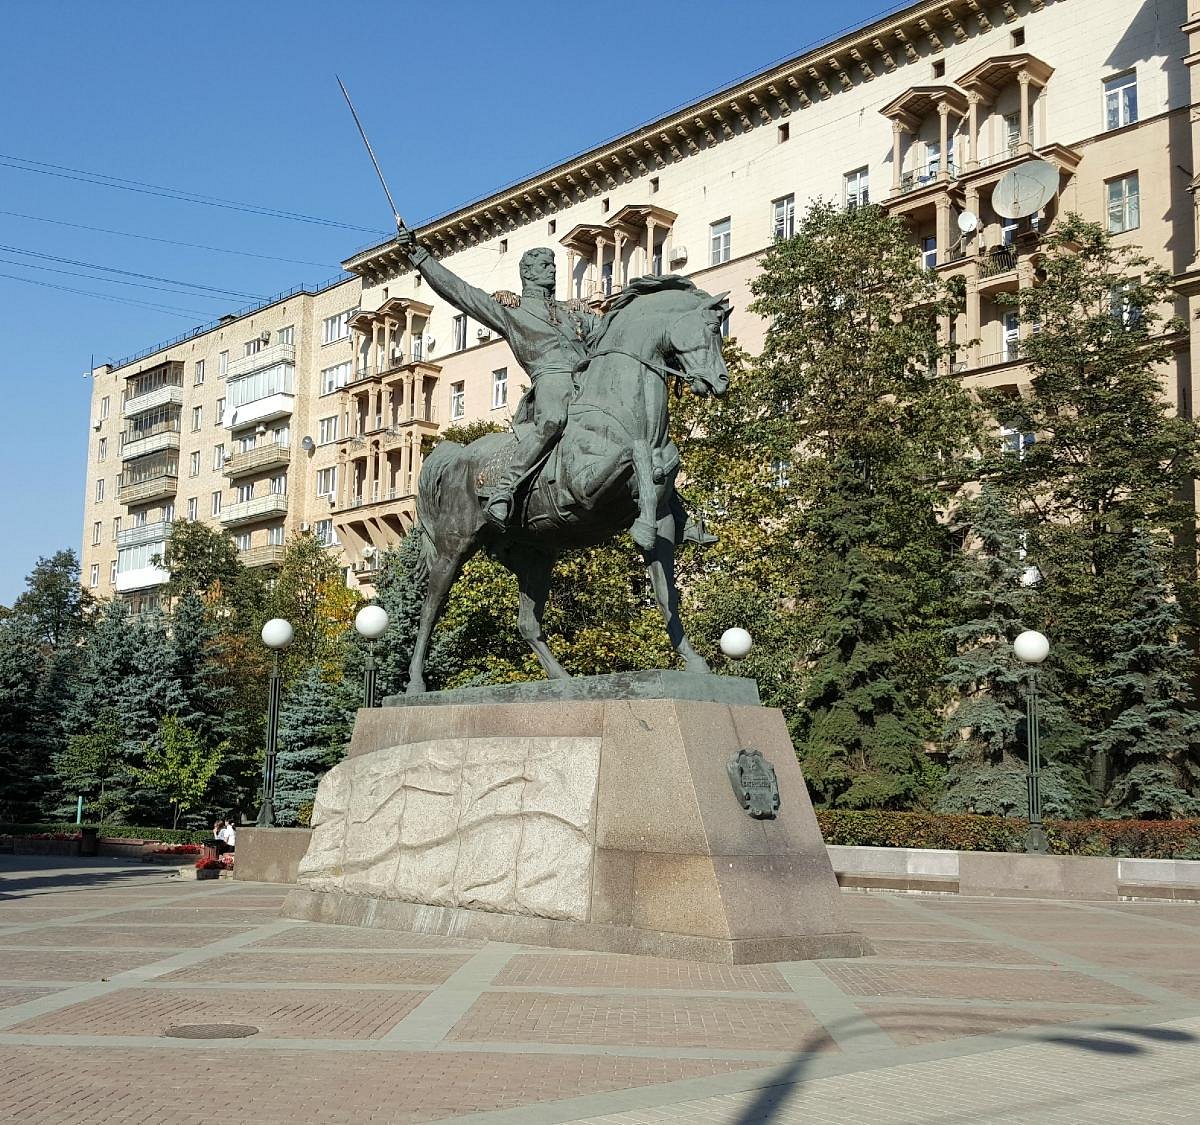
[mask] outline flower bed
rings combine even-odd
[[[1023,852],[1026,819],[879,810],[818,810],[816,815],[826,844],[836,845],[1008,852]],[[1200,859],[1200,819],[1157,821],[1091,819],[1076,821],[1046,820],[1045,825],[1053,854],[1165,859]]]

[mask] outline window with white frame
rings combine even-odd
[[[237,486],[237,503],[243,503],[248,502],[254,498],[254,482],[242,483]]]
[[[347,311],[324,319],[322,329],[322,343],[327,345],[349,337],[349,323],[351,312]]]
[[[1027,450],[1035,444],[1036,438],[1034,432],[1024,432],[1008,427],[1001,427],[1001,439],[1002,449],[1007,453],[1020,459],[1024,458]]]
[[[214,421],[214,425],[220,426],[223,422],[226,405],[226,398],[222,397],[217,399]]]
[[[334,415],[319,419],[318,424],[318,444],[327,444],[335,442],[338,436],[338,416]]]
[[[507,367],[492,371],[492,409],[506,408],[508,401],[508,376]]]
[[[465,382],[457,382],[450,385],[450,420],[457,420],[465,417]]]
[[[1019,358],[1020,344],[1020,326],[1019,317],[1016,312],[1005,312],[1003,319],[1003,361],[1008,362],[1014,361]]]
[[[198,498],[189,498],[186,503],[187,519],[194,522],[198,517]]]
[[[336,465],[317,470],[316,477],[316,492],[318,496],[331,497],[336,493]]]
[[[278,330],[276,338],[278,344],[294,344],[294,325],[288,325]]]
[[[262,350],[263,344],[261,337],[255,337],[244,344],[244,356],[249,356],[257,354]]]
[[[115,584],[116,580],[118,563],[116,559],[110,561],[110,568],[109,583],[110,585]]]
[[[345,386],[349,378],[351,369],[351,362],[347,361],[322,370],[321,375],[321,391],[323,395],[332,393]]]
[[[1133,327],[1140,323],[1143,313],[1142,307],[1134,302],[1133,295],[1138,286],[1140,279],[1132,278],[1126,280],[1110,289],[1110,311],[1113,319],[1127,328]]]
[[[112,534],[114,541],[119,537],[122,525],[122,518],[119,516],[113,518]]]
[[[142,509],[133,514],[133,527],[138,528],[146,526],[148,522],[148,509]]]
[[[777,241],[793,237],[795,230],[795,202],[794,195],[788,195],[772,202],[772,225],[773,239]]]
[[[777,489],[783,490],[790,487],[791,460],[777,459],[772,462],[772,470],[775,478],[774,482]]]
[[[315,521],[314,528],[314,536],[317,542],[324,546],[328,546],[336,544],[336,538],[332,519],[323,519]]]
[[[92,563],[90,569],[90,586],[94,588],[99,585],[99,579],[100,567],[98,563]]]
[[[101,544],[102,534],[102,521],[95,521],[93,525],[92,544],[93,546]]]
[[[1105,130],[1113,130],[1138,122],[1138,107],[1136,71],[1131,71],[1105,80],[1103,84],[1105,105]]]
[[[95,487],[95,502],[101,502],[104,500],[105,492],[105,482],[103,477],[96,480]]]
[[[1140,227],[1140,197],[1139,178],[1137,172],[1129,175],[1108,181],[1106,185],[1107,197],[1108,229],[1110,233],[1119,233]]]
[[[229,354],[227,350],[219,352],[218,361],[218,374],[221,378],[225,376],[228,368]]]
[[[107,450],[108,440],[105,436],[99,439],[97,449],[97,461],[104,461],[107,456]]]
[[[205,380],[205,361],[201,359],[194,362],[194,385],[198,386],[203,384]]]
[[[203,406],[197,405],[192,408],[192,431],[196,432],[200,430],[202,426],[203,410]]]
[[[239,553],[251,550],[251,533],[247,532],[240,532],[235,537],[235,543]]]
[[[731,256],[731,218],[725,218],[710,225],[710,264],[714,265],[729,261]]]
[[[844,175],[845,204],[849,210],[868,205],[869,201],[869,166],[864,166]]]
[[[198,476],[200,472],[200,451],[193,451],[189,456],[189,475],[193,477]]]
[[[286,474],[278,474],[270,477],[270,494],[275,495],[285,495],[287,491],[287,478]]]
[[[239,453],[245,453],[251,451],[256,447],[257,439],[257,434],[251,431],[240,436],[236,439]]]
[[[290,424],[286,423],[274,425],[271,431],[272,439],[277,445],[284,446],[288,446],[290,442]]]
[[[936,269],[937,263],[937,241],[935,236],[927,236],[922,238],[922,249],[921,254],[923,267],[928,270]]]
[[[267,534],[267,541],[269,546],[280,546],[284,545],[285,539],[285,530],[283,525],[268,527]]]
[[[219,443],[213,446],[213,470],[218,472],[222,470],[224,466],[225,454],[225,448],[223,443]]]
[[[281,362],[246,375],[230,380],[228,384],[228,402],[231,407],[237,407],[278,394],[291,394],[294,390],[294,365],[289,362]]]
[[[464,314],[454,315],[452,323],[453,329],[453,350],[460,351],[465,349],[467,345],[467,318]]]
[[[175,506],[173,501],[167,501],[162,505],[161,512],[161,520],[166,523],[173,522],[175,514]]]
[[[222,500],[222,490],[217,490],[212,492],[211,497],[211,501],[210,512],[212,516],[219,516],[221,512]]]
[[[110,396],[103,396],[100,403],[100,419],[105,420],[109,417],[110,407]]]

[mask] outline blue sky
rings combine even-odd
[[[340,260],[388,228],[390,214],[333,77],[339,72],[356,102],[403,215],[414,223],[466,203],[894,8],[884,0],[784,4],[753,0],[520,4],[445,1],[439,4],[242,0],[236,3],[45,0],[8,6],[0,99],[6,110],[0,148],[0,377],[8,415],[1,455],[6,486],[0,493],[0,603],[11,604],[37,557],[80,544],[91,362],[118,358],[206,323],[258,296],[337,276]],[[341,226],[250,213],[91,183],[96,174],[317,218]],[[261,256],[183,247],[150,239],[167,239]]]

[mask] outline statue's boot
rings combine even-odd
[[[688,515],[685,525],[683,536],[684,542],[692,542],[702,546],[708,546],[714,544],[718,541],[718,537],[708,532],[705,527],[703,521]]]
[[[483,514],[489,523],[501,530],[507,530],[514,505],[514,498],[512,489],[502,490],[498,487],[492,494],[484,508]]]

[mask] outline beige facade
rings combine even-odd
[[[764,325],[746,310],[759,257],[777,236],[787,236],[812,198],[879,203],[911,220],[915,252],[933,269],[965,276],[965,314],[943,328],[961,342],[952,370],[976,385],[1019,387],[1027,377],[1020,360],[1021,325],[995,299],[998,293],[1037,283],[1038,237],[1060,215],[1074,210],[1138,244],[1180,278],[1180,315],[1195,314],[1200,282],[1193,200],[1197,138],[1187,108],[1200,98],[1200,0],[941,0],[918,4],[424,227],[420,237],[452,269],[484,290],[519,289],[517,264],[524,250],[548,244],[559,253],[559,295],[602,304],[630,278],[646,272],[684,272],[711,293],[728,289],[734,306],[729,329],[751,353],[761,348]],[[178,403],[181,428],[172,439],[170,414],[139,413],[125,444],[127,474],[179,445],[175,516],[195,497],[200,518],[216,520],[248,539],[247,562],[270,562],[275,540],[304,526],[335,535],[350,580],[369,583],[379,550],[395,542],[414,519],[415,483],[427,440],[449,422],[507,421],[526,381],[505,344],[431,294],[388,243],[357,252],[344,265],[356,278],[314,294],[298,295],[123,367],[96,371],[83,556],[85,582],[98,566],[98,591],[128,594],[155,574],[122,577],[143,561],[128,545],[136,518],[161,522],[168,497],[139,493],[140,478],[120,487],[122,392],[164,363],[183,364],[179,391],[147,391],[141,401]],[[276,333],[294,324],[294,388],[291,403],[246,401],[242,414],[215,424],[216,401],[282,346]],[[1007,222],[992,207],[992,194],[1004,174],[1036,156],[1058,169],[1057,195],[1035,216]],[[1171,400],[1190,413],[1194,342],[1181,341],[1176,369],[1165,377]],[[285,417],[289,419],[287,459],[260,450]],[[347,334],[324,344],[324,321],[347,312]],[[286,500],[271,499],[271,476],[286,471]],[[216,374],[221,350],[237,365],[233,381]],[[222,440],[233,459],[218,469],[212,445]],[[205,360],[206,383],[192,382],[197,359]],[[222,489],[222,516],[212,516],[212,493]],[[245,347],[266,332],[260,352],[245,357]],[[191,431],[194,407],[202,406],[202,429]],[[187,469],[199,449],[201,471],[193,478]],[[99,460],[98,440],[109,437],[107,460]],[[269,391],[269,379],[238,394]],[[249,432],[257,434],[254,450],[241,449]]]

